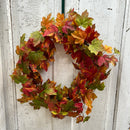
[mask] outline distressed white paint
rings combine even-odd
[[[128,130],[128,129],[130,126],[130,65],[129,67],[130,61],[130,0],[127,0],[126,3],[126,8],[124,20],[123,34],[122,41],[121,55],[120,62],[119,72],[118,81],[117,87],[118,87],[117,101],[116,104],[117,104],[116,109],[115,120],[114,130]]]
[[[0,130],[6,130],[6,126],[5,111],[5,103],[4,100],[5,102],[4,98],[4,94],[3,83],[3,79],[2,70],[3,72],[2,67],[2,57],[1,52],[2,40],[0,42]],[[0,11],[0,15],[2,19],[1,18],[0,21],[0,38],[1,40],[3,36],[2,34],[3,30],[2,24],[3,24],[2,18],[3,20],[4,18],[2,12],[3,14],[3,8],[0,6]],[[0,5],[3,5],[2,4],[2,1],[0,1]]]
[[[10,14],[11,14],[10,9],[10,4],[9,0],[1,0],[1,14],[2,12],[1,16],[0,14],[2,23],[0,31],[1,30],[2,30],[1,37],[1,44],[0,48],[1,50],[2,64],[2,68],[0,68],[1,69],[2,69],[1,73],[3,72],[2,76],[4,76],[0,79],[1,81],[3,77],[3,84],[2,82],[0,83],[4,85],[3,86],[1,89],[2,92],[3,90],[4,97],[4,101],[3,101],[5,105],[3,107],[5,106],[5,118],[4,115],[4,110],[3,113],[3,119],[6,123],[6,129],[9,130],[15,130],[17,128],[17,124],[16,117],[17,119],[16,108],[16,104],[15,89],[15,85],[12,81],[9,75],[12,73],[12,69],[14,68],[13,48],[12,37],[11,23],[11,19]],[[3,120],[3,126],[0,126],[4,128],[4,126],[5,124]],[[2,109],[1,106],[0,109]],[[1,96],[3,96],[3,95],[0,95]],[[1,91],[0,93],[2,93]],[[1,98],[2,100],[2,97]]]
[[[91,115],[91,119],[86,123],[76,124],[74,119],[68,117],[62,120],[58,119],[52,118],[48,110],[44,108],[34,111],[32,107],[28,104],[21,104],[15,100],[18,98],[20,98],[21,94],[19,90],[20,86],[14,84],[9,76],[12,73],[14,66],[18,59],[18,57],[15,53],[15,48],[19,43],[19,37],[24,33],[28,34],[25,36],[28,38],[31,32],[39,29],[42,16],[47,16],[48,13],[52,13],[52,16],[56,16],[57,12],[61,12],[61,0],[0,0],[0,12],[1,16],[0,23],[0,39],[1,37],[0,46],[0,71],[0,92],[0,130],[65,130],[108,130],[127,130],[129,126],[130,120],[130,107],[129,103],[130,95],[129,81],[130,75],[129,66],[130,62],[129,58],[130,24],[130,0],[74,0],[65,0],[65,11],[67,12],[71,8],[73,8],[80,13],[86,9],[89,11],[90,16],[94,18],[94,23],[96,23],[96,28],[99,32],[101,34],[100,38],[104,40],[104,44],[110,45],[117,48],[121,48],[121,56],[119,64],[119,68],[118,66],[113,69],[110,76],[106,81],[106,89],[102,92],[96,91],[98,98],[94,102],[94,107]],[[72,60],[70,56],[66,55],[62,45],[56,45],[57,52],[55,54],[55,63],[51,65],[47,73],[42,71],[44,81],[49,78],[55,80],[59,84],[66,85],[68,88],[75,75],[75,72],[72,64]]]

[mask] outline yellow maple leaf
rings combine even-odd
[[[112,53],[112,47],[110,46],[105,45],[104,48],[107,53]]]

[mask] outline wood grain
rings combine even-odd
[[[17,118],[16,103],[15,86],[15,85],[12,81],[9,75],[12,73],[14,66],[13,48],[12,37],[12,30],[11,19],[10,4],[9,0],[2,0],[1,2],[2,14],[1,18],[2,22],[2,32],[1,47],[2,63],[3,81],[4,100],[5,106],[5,113],[6,129],[9,130],[13,130],[17,129]],[[3,119],[4,121],[4,117],[3,115]],[[4,124],[3,125],[4,127]]]
[[[121,54],[119,67],[118,74],[118,79],[117,88],[118,86],[117,95],[116,105],[115,114],[114,125],[113,130],[128,130],[130,125],[130,84],[130,71],[129,67],[130,61],[129,55],[130,57],[130,43],[129,45],[130,39],[130,0],[126,0],[126,9],[124,15],[124,25],[122,26],[123,28],[121,50]]]
[[[4,11],[2,7],[3,3],[3,1],[0,1],[0,14],[1,18],[0,23],[0,40],[1,38],[0,45],[0,130],[6,130],[6,125],[5,110],[5,104],[4,100],[5,102],[4,95],[4,90],[3,81],[3,77],[2,62],[2,56],[1,49],[2,45],[3,31],[4,28],[2,27],[3,23],[4,15]]]

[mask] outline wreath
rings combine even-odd
[[[34,109],[40,109],[40,107],[44,107],[49,109],[53,117],[56,117],[61,119],[65,117],[65,116],[76,117],[76,123],[88,121],[90,117],[89,115],[92,110],[92,103],[95,98],[97,98],[96,94],[94,93],[94,89],[103,90],[105,86],[103,80],[107,78],[110,73],[111,69],[109,64],[111,63],[115,66],[117,61],[118,61],[115,55],[120,53],[115,47],[112,51],[112,47],[102,44],[103,42],[99,37],[99,33],[95,30],[95,26],[92,22],[93,18],[89,17],[86,9],[81,15],[76,12],[73,9],[68,12],[68,17],[64,19],[64,14],[57,13],[57,19],[51,18],[51,13],[46,17],[42,17],[41,27],[40,31],[36,31],[32,33],[27,41],[25,41],[25,34],[22,35],[20,41],[20,46],[16,46],[16,52],[18,56],[19,54],[19,59],[17,63],[13,73],[11,76],[14,81],[18,84],[21,83],[22,85],[21,91],[22,93],[22,98],[18,99],[21,103],[29,102],[30,105],[34,107]],[[73,63],[74,67],[78,70],[78,74],[72,82],[70,87],[61,87],[61,85],[56,85],[56,82],[49,79],[44,83],[40,74],[40,70],[44,70],[47,71],[49,66],[50,62],[54,62],[54,53],[56,50],[55,44],[63,44],[66,54],[70,55],[73,59]],[[86,114],[84,114],[83,109],[83,105],[86,105]]]

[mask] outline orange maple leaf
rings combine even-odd
[[[62,26],[64,26],[65,23],[64,14],[62,14],[58,13],[57,16],[56,21],[56,25],[57,27]]]
[[[43,17],[41,22],[41,26],[43,26],[47,28],[51,26],[54,22],[53,18],[51,18],[51,13],[46,17],[48,18],[44,17]]]
[[[84,33],[86,32],[80,29],[77,30],[70,34],[75,38],[75,44],[79,44],[82,45],[83,44],[85,39],[87,35],[88,34]]]

